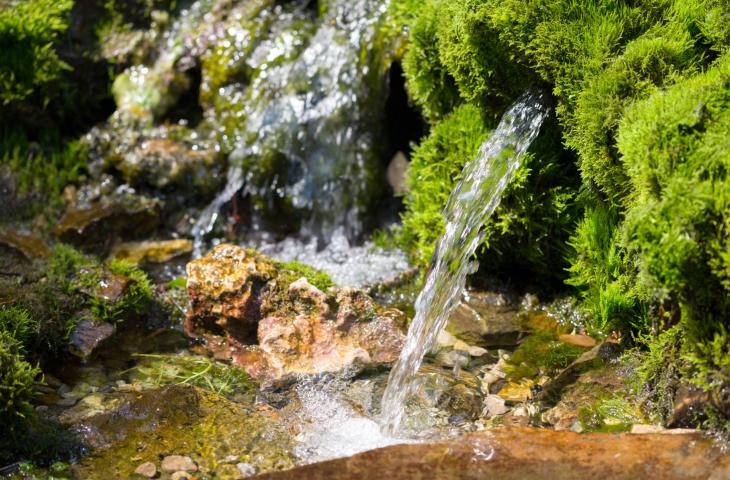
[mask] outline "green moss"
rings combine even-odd
[[[0,428],[4,434],[0,438],[0,459],[3,463],[13,461],[12,453],[18,449],[17,443],[26,440],[28,424],[33,413],[31,401],[37,394],[35,383],[36,378],[40,375],[40,370],[26,361],[22,344],[7,331],[0,329]]]
[[[12,7],[0,10],[0,62],[4,67],[0,75],[0,105],[6,106],[12,102],[24,101],[33,97],[39,106],[46,106],[60,91],[62,73],[70,67],[58,58],[55,48],[55,44],[68,27],[68,15],[74,3],[70,0],[30,0],[14,3]]]
[[[297,261],[293,261],[284,263],[283,262],[273,261],[276,268],[279,269],[277,280],[283,284],[284,288],[288,288],[289,284],[303,277],[307,279],[309,283],[321,290],[325,291],[329,288],[335,285],[332,279],[327,273],[301,263]]]
[[[549,375],[557,372],[567,367],[585,351],[585,349],[558,341],[555,332],[547,331],[536,331],[524,340],[508,359],[506,372],[510,380],[515,381],[525,378],[533,378],[539,375]]]
[[[649,326],[647,299],[638,289],[636,269],[622,244],[618,210],[598,201],[594,207],[586,211],[585,217],[579,224],[570,241],[575,253],[571,261],[569,284],[578,288],[587,308],[591,314],[591,320],[588,329],[595,334],[606,334],[612,330],[626,331],[633,329],[644,332]]]
[[[112,274],[126,278],[129,282],[127,290],[122,297],[113,303],[108,302],[98,296],[92,297],[91,311],[97,319],[114,323],[121,321],[126,317],[143,313],[146,307],[148,307],[153,298],[152,286],[145,272],[129,262],[113,259],[108,265],[109,270]]]

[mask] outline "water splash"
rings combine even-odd
[[[325,376],[317,378],[306,377],[299,380],[295,388],[302,407],[297,417],[297,423],[302,429],[297,438],[296,455],[305,463],[310,463],[348,456],[364,451],[402,443],[412,443],[412,440],[384,434],[379,425],[368,413],[372,406],[369,402],[372,397],[372,391],[363,392],[358,401],[361,411],[357,411],[348,401],[345,390],[352,387],[352,379],[345,376]]]
[[[538,134],[547,113],[545,94],[541,92],[526,92],[510,107],[488,140],[482,144],[476,157],[466,164],[462,172],[462,178],[450,196],[444,211],[446,229],[438,243],[425,284],[416,302],[416,314],[410,325],[406,342],[399,359],[391,372],[382,402],[382,423],[385,430],[391,432],[397,431],[404,413],[405,402],[414,387],[414,379],[425,354],[433,345],[438,334],[443,328],[450,314],[457,304],[468,274],[473,272],[475,267],[472,257],[483,238],[482,227],[491,216],[501,200],[502,193],[511,180],[529,146]]]
[[[343,229],[339,228],[333,233],[327,246],[319,250],[316,239],[306,242],[293,238],[288,238],[280,242],[275,243],[257,242],[250,245],[270,257],[287,262],[295,260],[328,273],[336,285],[362,288],[392,279],[409,270],[410,266],[405,253],[400,250],[379,248],[369,241],[361,245],[353,245],[347,238]]]

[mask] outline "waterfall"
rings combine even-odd
[[[404,412],[406,400],[412,391],[415,376],[427,351],[431,349],[435,340],[457,303],[465,284],[467,275],[475,270],[475,262],[471,259],[484,238],[481,230],[500,202],[502,193],[513,177],[526,151],[537,135],[548,111],[544,93],[527,91],[509,108],[488,140],[482,144],[476,157],[465,165],[461,179],[451,194],[444,210],[445,232],[438,242],[425,284],[416,301],[416,313],[410,325],[405,345],[396,364],[392,369],[382,401],[382,424],[387,431],[394,432],[399,428]]]

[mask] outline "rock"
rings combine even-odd
[[[123,191],[115,191],[112,195],[103,197],[99,200],[88,204],[84,203],[76,206],[69,206],[62,217],[54,228],[53,233],[62,241],[91,248],[105,247],[109,241],[118,236],[123,238],[136,237],[147,234],[159,224],[160,201],[151,199]]]
[[[661,433],[665,430],[662,426],[658,425],[642,424],[636,424],[632,426],[630,433],[635,434],[648,434]]]
[[[507,401],[514,402],[523,402],[532,398],[532,389],[536,383],[532,380],[524,379],[519,382],[509,382],[502,387],[498,393],[500,397]]]
[[[194,477],[191,476],[189,472],[185,471],[176,471],[178,472],[174,472],[170,477],[170,480],[194,480]]]
[[[549,402],[553,402],[560,394],[565,387],[573,382],[583,373],[589,370],[600,367],[607,360],[615,357],[621,349],[616,343],[605,342],[595,346],[590,350],[584,353],[571,364],[556,375],[548,382],[544,385],[538,396],[538,400],[543,400]]]
[[[121,171],[126,182],[133,186],[147,185],[157,188],[182,187],[189,191],[208,193],[214,192],[220,185],[221,173],[217,163],[218,155],[212,150],[201,149],[171,138],[151,138],[142,141],[137,146],[121,156],[121,161],[115,166]]]
[[[216,358],[233,360],[265,386],[289,381],[297,375],[356,370],[390,364],[396,360],[405,338],[398,326],[400,312],[380,309],[364,292],[350,288],[330,288],[326,294],[295,272],[288,271],[257,252],[226,244],[217,247],[204,257],[188,264],[188,292],[191,300],[186,322],[186,331],[193,336],[203,338]]]
[[[484,400],[484,407],[485,413],[489,419],[490,418],[507,413],[510,409],[505,405],[505,400],[501,397],[497,395],[487,395]]]
[[[456,415],[460,418],[471,421],[475,420],[481,415],[483,408],[483,399],[478,390],[470,388],[463,384],[457,383],[448,388],[438,400],[437,407],[448,412],[452,416]]]
[[[134,473],[148,478],[154,478],[157,474],[157,469],[156,465],[152,462],[146,462],[141,464],[135,469]]]
[[[574,345],[579,347],[590,348],[596,346],[597,342],[595,339],[589,336],[580,334],[562,334],[557,337],[559,341],[564,343]]]
[[[472,345],[487,346],[515,345],[523,335],[522,322],[518,313],[518,308],[502,294],[491,292],[475,292],[471,291],[465,294],[461,302],[450,316],[446,329],[451,334]]]
[[[293,480],[326,479],[330,480],[423,479],[455,480],[460,479],[495,478],[502,480],[537,480],[546,479],[579,480],[591,478],[609,478],[613,480],[631,480],[641,478],[658,478],[671,480],[730,479],[730,455],[710,440],[697,435],[681,435],[583,434],[524,428],[503,428],[464,436],[437,443],[402,444],[364,452],[351,457],[301,466],[287,471],[266,473],[258,477],[264,480]]]
[[[192,252],[193,246],[192,241],[185,239],[174,239],[176,240],[153,241],[131,242],[122,243],[117,245],[112,249],[111,256],[116,259],[123,260],[136,265],[147,263],[165,263],[176,257]]]
[[[394,194],[398,195],[406,193],[409,190],[406,182],[406,174],[409,164],[404,152],[398,151],[392,158],[388,165],[386,173],[387,180],[392,189]]]
[[[0,243],[16,250],[28,259],[31,260],[35,258],[47,257],[50,253],[50,249],[41,237],[31,233],[10,229],[0,230]]]
[[[706,416],[707,408],[711,400],[708,393],[696,387],[685,384],[681,384],[675,393],[673,402],[674,408],[666,423],[667,427],[672,428],[685,428],[698,426]]]
[[[256,468],[252,465],[248,463],[238,463],[236,466],[239,472],[245,477],[254,476],[257,472]]]
[[[161,465],[162,471],[169,472],[176,472],[180,471],[187,472],[193,472],[198,470],[197,466],[190,457],[181,455],[170,455],[163,458]]]
[[[74,465],[74,478],[131,478],[138,463],[144,460],[163,458],[173,453],[188,453],[189,457],[184,463],[168,464],[169,468],[187,468],[188,460],[207,476],[217,478],[238,478],[234,476],[215,475],[225,466],[234,471],[236,466],[221,463],[221,452],[246,459],[260,471],[294,466],[293,442],[291,436],[278,428],[277,420],[256,411],[249,406],[233,402],[212,392],[185,385],[172,385],[163,388],[138,392],[115,392],[107,394],[105,402],[117,401],[115,408],[67,426],[91,454],[84,456]],[[136,462],[119,452],[145,452]],[[170,473],[180,470],[164,470]]]
[[[109,323],[103,322],[97,322],[90,320],[81,320],[74,328],[69,337],[69,351],[83,360],[87,360],[97,348],[102,343],[113,335],[116,330],[115,326]]]

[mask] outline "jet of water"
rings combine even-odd
[[[473,255],[483,239],[482,227],[491,216],[501,200],[502,193],[513,177],[531,143],[535,139],[548,112],[544,92],[527,91],[509,108],[488,140],[482,144],[476,157],[465,165],[461,179],[451,194],[444,210],[445,232],[438,242],[424,286],[416,302],[416,314],[410,325],[405,345],[391,373],[382,401],[382,427],[391,434],[398,429],[404,414],[405,402],[414,387],[414,379],[425,355],[430,349],[454,308],[465,285],[467,275],[474,270]]]

